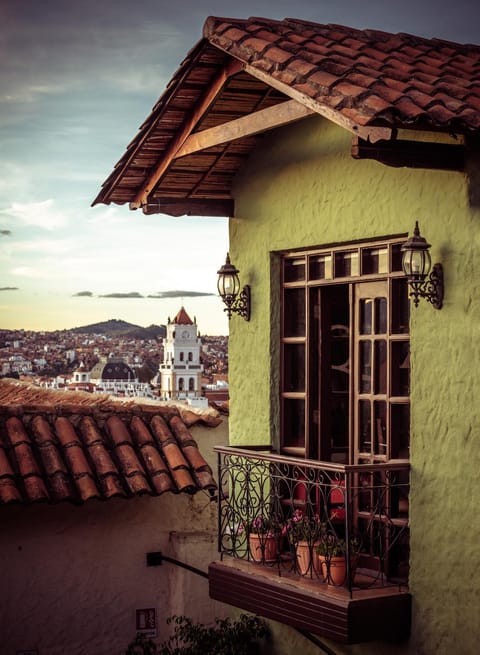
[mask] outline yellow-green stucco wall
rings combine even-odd
[[[235,217],[230,220],[231,259],[240,270],[241,283],[252,285],[252,315],[249,323],[234,315],[230,323],[230,443],[236,445],[259,445],[277,441],[278,432],[278,274],[272,252],[411,232],[417,218],[423,235],[432,245],[432,262],[440,261],[445,269],[445,305],[439,312],[425,301],[412,310],[411,327],[411,466],[411,558],[410,587],[413,597],[413,624],[411,641],[399,647],[379,643],[348,648],[334,647],[336,652],[363,653],[406,653],[418,655],[471,655],[478,651],[478,617],[480,610],[480,432],[479,428],[480,296],[477,285],[480,280],[480,225],[478,160],[469,162],[470,173],[387,167],[375,161],[355,160],[350,155],[351,135],[328,121],[314,117],[266,135],[235,181]],[[287,628],[277,628],[284,632],[276,652],[287,653],[299,637]],[[302,645],[305,654],[319,650],[307,644]]]

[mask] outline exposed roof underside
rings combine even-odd
[[[260,18],[241,20],[210,17],[205,23],[203,39],[190,51],[161,97],[93,203],[130,203],[131,208],[143,207],[146,213],[160,212],[175,215],[232,215],[234,210],[231,189],[233,178],[263,132],[315,113],[326,117],[352,133],[372,142],[394,138],[396,128],[433,130],[451,133],[473,134],[480,132],[480,47],[412,36],[313,23],[291,19],[276,21]]]

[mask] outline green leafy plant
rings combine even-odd
[[[337,557],[341,557],[346,555],[346,541],[331,533],[325,533],[317,548],[317,553],[328,558]],[[358,540],[353,537],[350,541],[350,549],[349,547],[350,556],[354,556],[358,554],[360,547]]]
[[[243,614],[237,619],[216,619],[214,625],[208,626],[199,623],[195,623],[190,619],[184,616],[174,616],[167,619],[167,624],[174,624],[174,630],[173,635],[158,648],[157,655],[257,655],[260,651],[260,642],[268,636],[268,628],[264,621],[257,617]]]
[[[157,655],[157,647],[155,643],[150,639],[146,637],[142,634],[138,634],[135,638],[129,645],[125,655]]]

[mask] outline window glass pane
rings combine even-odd
[[[349,355],[349,344],[348,327],[333,325],[331,331],[331,363],[332,367],[339,367],[343,371],[348,373]]]
[[[332,257],[330,253],[326,255],[317,255],[310,257],[309,264],[309,269],[310,279],[332,279]]]
[[[380,455],[386,455],[387,451],[387,442],[386,419],[386,401],[374,401],[374,418],[375,422],[373,435],[374,441],[374,453]]]
[[[366,275],[371,274],[384,273],[388,272],[388,249],[386,248],[370,248],[362,250],[362,273]]]
[[[301,281],[305,279],[305,258],[301,258],[287,259],[284,262],[284,278],[285,282],[292,282]]]
[[[385,340],[380,341],[375,341],[374,347],[375,351],[374,368],[374,394],[387,394],[387,344]]]
[[[387,302],[386,298],[381,298],[375,298],[375,334],[387,334]]]
[[[392,396],[408,396],[410,392],[410,366],[409,345],[408,341],[392,342],[392,353],[391,374],[392,378],[391,382]]]
[[[335,277],[340,277],[359,276],[359,256],[357,251],[353,251],[351,252],[341,252],[335,253]]]
[[[287,337],[305,336],[306,322],[305,293],[304,288],[298,289],[284,289],[284,336]]]
[[[346,460],[342,455],[346,455],[348,444],[349,410],[348,394],[333,393],[331,397],[331,402],[329,403],[330,419],[330,436],[331,460],[337,462],[342,462]]]
[[[392,272],[398,272],[402,271],[402,262],[403,254],[401,250],[402,244],[394,244],[391,248],[391,255],[392,263],[391,268]]]
[[[284,376],[283,385],[284,391],[301,392],[305,391],[305,344],[284,344]]]
[[[284,434],[283,445],[286,447],[305,447],[305,401],[302,399],[284,399]]]
[[[360,301],[360,334],[371,334],[372,330],[372,299],[365,299]]]
[[[362,400],[359,403],[359,448],[361,452],[367,453],[371,453],[371,424],[370,401]]]
[[[392,281],[392,334],[409,334],[409,329],[410,305],[408,297],[408,286],[405,279],[396,279]]]
[[[410,410],[409,405],[403,404],[392,404],[391,409],[391,458],[396,459],[409,459],[409,438],[410,416]]]
[[[362,341],[359,343],[360,355],[360,364],[359,387],[360,393],[371,393],[371,341]]]

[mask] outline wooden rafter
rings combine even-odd
[[[278,80],[266,73],[248,64],[245,67],[245,71],[261,81],[273,87],[307,107],[355,135],[368,140],[373,143],[381,139],[390,139],[392,134],[392,129],[381,127],[374,127],[362,126],[347,118],[338,111],[319,102],[301,93],[289,85]]]
[[[253,135],[287,124],[315,113],[313,109],[307,107],[294,100],[289,100],[206,130],[192,134],[186,139],[174,156],[174,159],[185,156],[192,153],[237,139]]]
[[[149,195],[161,178],[169,166],[176,153],[191,133],[195,126],[205,113],[220,91],[229,77],[241,71],[244,67],[242,63],[236,60],[231,60],[219,73],[212,83],[192,114],[175,136],[172,142],[165,152],[162,158],[136,194],[134,199],[130,204],[130,209],[137,209],[146,203]]]

